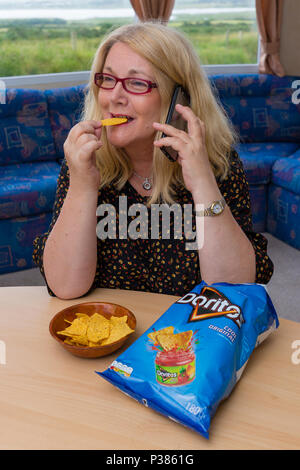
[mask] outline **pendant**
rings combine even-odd
[[[149,179],[146,178],[142,185],[145,190],[150,190],[152,186],[149,180]]]

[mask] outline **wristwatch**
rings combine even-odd
[[[206,208],[204,210],[200,211],[195,211],[196,216],[202,216],[200,217],[207,216],[217,216],[223,213],[224,210],[226,206],[226,202],[224,198],[219,199],[221,200],[214,201]]]

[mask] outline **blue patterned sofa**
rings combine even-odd
[[[79,120],[84,97],[84,86],[46,90],[7,89],[6,104],[0,105],[0,274],[33,267],[32,256],[33,241],[36,236],[46,231],[50,222],[60,164],[63,157],[63,144],[71,127]],[[292,84],[298,77],[288,77],[280,78],[269,75],[240,75],[220,75],[211,77],[211,81],[220,100],[240,135],[241,141],[237,149],[243,161],[249,184],[252,204],[254,229],[261,232],[267,231],[300,250],[300,106],[292,103]]]
[[[0,274],[6,273],[33,267],[32,256],[34,238],[47,230],[50,223],[60,165],[63,157],[63,144],[71,127],[79,120],[82,105],[84,98],[84,90],[83,86],[50,90],[8,89],[6,95],[6,104],[0,104]]]
[[[212,77],[213,82],[224,108],[238,131],[241,142],[236,148],[243,162],[249,185],[252,206],[254,229],[260,232],[266,231],[300,250],[300,105],[293,104],[292,96],[295,90],[292,86],[297,77],[286,77],[280,78],[270,75],[253,74],[249,75],[225,75]]]

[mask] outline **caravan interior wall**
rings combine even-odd
[[[283,15],[281,33],[280,58],[282,64],[285,70],[286,75],[296,76],[300,76],[300,54],[299,50],[300,40],[300,0],[285,0],[284,3]]]

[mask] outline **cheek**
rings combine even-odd
[[[157,96],[154,103],[153,108],[154,112],[153,113],[153,121],[160,122],[161,112],[161,100],[160,96]]]
[[[107,95],[100,90],[98,94],[98,102],[99,106],[103,109],[103,108],[107,107],[108,103]]]
[[[158,122],[160,121],[161,111],[161,102],[160,97],[158,98],[156,97],[151,103],[147,102],[145,102],[143,108],[145,114],[145,110],[147,110],[145,116],[146,117],[148,122],[151,127],[153,122]]]

